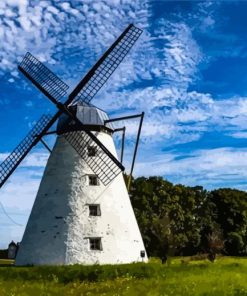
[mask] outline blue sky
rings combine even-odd
[[[0,162],[4,159],[28,132],[38,118],[44,113],[54,113],[54,108],[50,102],[31,85],[17,70],[17,65],[27,51],[31,52],[68,84],[72,89],[87,71],[129,23],[133,23],[145,31],[130,53],[111,78],[95,98],[93,103],[104,109],[112,116],[145,112],[145,117],[141,142],[135,169],[135,176],[146,175],[162,175],[171,182],[189,185],[201,185],[208,189],[223,187],[231,187],[247,190],[247,151],[246,147],[247,135],[246,119],[247,111],[247,76],[245,72],[247,68],[246,22],[247,1],[222,1],[218,2],[180,1],[117,0],[99,1],[56,1],[0,0]],[[48,156],[47,151],[39,144],[29,155],[19,168],[0,191],[0,201],[11,218],[10,220],[0,207],[0,247],[4,247],[11,239],[20,240],[33,203]],[[126,125],[128,139],[124,165],[129,168],[137,125],[137,121],[120,123]],[[52,146],[54,142],[54,137],[47,137],[46,141]]]

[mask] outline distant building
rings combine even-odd
[[[19,243],[16,244],[13,240],[9,245],[8,248],[8,259],[15,259],[19,246]]]

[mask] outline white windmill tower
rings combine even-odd
[[[39,264],[59,265],[64,264],[114,264],[147,261],[144,244],[136,221],[122,174],[124,167],[118,160],[112,135],[115,130],[111,122],[119,119],[109,119],[105,112],[89,103],[118,66],[140,35],[142,31],[131,24],[113,44],[80,82],[68,97],[64,104],[59,101],[66,93],[68,86],[28,52],[18,68],[37,87],[60,109],[53,117],[44,114],[31,131],[10,155],[0,166],[0,188],[30,150],[40,141],[47,147],[41,137],[50,133],[49,129],[58,120],[56,132],[58,136],[48,161],[26,228],[16,259],[16,265]],[[138,134],[139,138],[143,114],[141,114],[141,121]],[[126,118],[138,117],[135,115]]]

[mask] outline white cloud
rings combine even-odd
[[[0,248],[5,248],[11,240],[20,241],[22,237],[36,194],[38,189],[43,170],[44,169],[35,170],[18,168],[1,189],[0,192],[0,201],[4,208],[4,210],[0,206],[0,238],[1,236]]]
[[[13,174],[6,184],[1,188],[0,197],[1,201],[5,206],[10,207],[17,207],[22,210],[30,210],[36,194],[40,181],[41,175],[39,174],[38,178],[35,179],[33,178],[36,173],[37,176],[37,172],[29,170],[28,172],[23,173],[23,171],[18,171]]]
[[[230,134],[230,135],[235,138],[239,138],[246,139],[247,137],[247,132],[237,132]]]
[[[2,249],[7,248],[8,244],[13,240],[17,242],[21,241],[22,236],[25,229],[25,228],[30,211],[28,210],[22,210],[16,206],[12,207],[5,207],[1,201],[0,208],[0,235],[1,239],[0,244],[0,249]]]
[[[164,70],[164,74],[173,82],[181,84],[186,87],[191,82],[196,79],[197,66],[201,60],[201,55],[199,47],[193,38],[191,31],[189,27],[183,23],[173,24],[168,23],[167,25],[165,22],[164,26],[166,34],[162,36],[168,44],[164,48],[163,54],[166,62],[162,65]]]
[[[11,240],[20,241],[22,237],[35,197],[37,192],[46,162],[48,157],[48,153],[37,152],[29,154],[0,190],[0,201],[4,208],[3,210],[0,205],[0,238],[1,236],[0,248],[4,248]],[[0,161],[3,161],[8,155],[8,153],[0,153]],[[6,216],[5,210],[7,214]]]
[[[199,1],[197,5],[196,10],[189,14],[187,19],[191,21],[191,25],[195,31],[202,31],[204,34],[208,32],[210,33],[215,27],[215,26],[219,20],[216,16],[217,11],[218,13],[218,8],[223,4],[219,1]]]
[[[94,102],[102,108],[120,116],[127,113],[145,111],[145,117],[143,129],[143,135],[149,143],[171,140],[173,144],[197,140],[204,132],[217,127],[229,133],[229,125],[232,129],[243,128],[247,109],[247,102],[246,98],[225,99],[218,101],[214,99],[210,95],[187,90],[189,85],[198,78],[198,66],[204,57],[192,34],[193,29],[179,16],[174,22],[163,18],[159,19],[154,31],[150,30],[148,18],[150,14],[149,5],[147,1],[138,1],[134,3],[129,0],[119,4],[114,1],[81,1],[56,3],[49,1],[32,2],[28,1],[3,1],[0,8],[6,11],[14,7],[18,8],[17,13],[19,18],[23,17],[25,21],[31,23],[32,27],[20,28],[14,21],[16,17],[8,13],[1,21],[5,29],[1,44],[3,56],[2,63],[2,70],[10,70],[16,78],[16,51],[21,56],[27,50],[31,50],[42,61],[48,61],[56,66],[62,51],[74,60],[82,59],[70,67],[64,68],[64,77],[68,78],[69,84],[73,85],[79,77],[77,68],[87,69],[116,37],[126,24],[136,19],[142,28],[147,27],[138,43],[139,44],[122,64],[106,86]],[[211,28],[214,24],[214,13],[215,5],[208,3],[198,3],[198,13],[188,15],[188,20],[193,17]],[[141,83],[145,78],[159,85],[131,90],[127,88],[120,88],[129,86],[133,81]],[[127,122],[129,136],[134,136],[137,128],[137,122]],[[109,19],[106,14],[112,15]],[[26,29],[31,30],[27,34]],[[124,21],[115,22],[120,19]]]
[[[32,152],[34,153],[29,153],[25,159],[22,162],[20,166],[21,167],[44,167],[46,164],[49,154],[45,152]],[[5,160],[8,157],[9,153],[0,153],[0,162]]]
[[[115,2],[107,1],[99,1],[101,2],[89,1],[58,2],[50,1],[16,1],[2,0],[0,9],[3,13],[0,17],[0,74],[4,74],[5,71],[11,72],[16,69],[17,61],[24,55],[26,51],[30,51],[38,57],[42,57],[42,61],[52,63],[58,64],[57,59],[54,55],[61,56],[61,49],[76,49],[79,60],[82,72],[86,65],[88,68],[88,62],[93,62],[95,56],[91,54],[95,51],[97,56],[103,52],[106,48],[124,28],[129,23],[138,20],[139,25],[144,24],[147,20],[148,13],[146,5],[146,1],[125,1],[118,6]],[[74,68],[78,69],[78,65],[72,65],[71,69],[67,71],[64,66],[64,77],[71,79],[79,76],[70,77],[70,74],[74,72]],[[69,50],[68,55],[72,53]]]
[[[154,136],[179,139],[181,128],[176,126],[177,122],[202,121],[207,119],[206,103],[201,107],[195,100],[200,96],[202,101],[207,95],[194,94],[198,97],[193,100],[193,92],[187,93],[187,86],[197,78],[197,67],[202,59],[202,55],[189,27],[183,22],[171,22],[162,18],[152,34],[146,30],[131,54],[121,65],[99,96],[95,99],[95,103],[103,108],[120,113],[128,107],[135,112],[146,111],[143,134],[147,136]],[[69,85],[73,85],[79,77],[78,68],[87,69],[112,42],[119,33],[129,22],[138,20],[140,27],[144,28],[148,26],[149,4],[145,1],[138,1],[134,3],[129,0],[118,5],[114,2],[105,1],[67,2],[54,4],[49,1],[33,3],[24,1],[21,9],[18,1],[11,2],[5,1],[5,10],[10,6],[19,6],[18,17],[23,17],[27,23],[31,23],[31,27],[27,24],[22,28],[17,26],[10,15],[2,20],[7,32],[11,29],[10,39],[3,35],[2,50],[4,57],[1,68],[5,71],[10,70],[16,77],[16,53],[22,56],[26,50],[32,51],[41,61],[53,64],[57,67],[57,58],[62,50],[73,56],[73,50],[76,49],[76,56],[80,61],[65,68],[63,74],[69,81]],[[120,88],[130,85],[133,81],[142,82],[144,78],[150,80],[158,79],[159,86],[142,89],[137,89],[133,92]],[[190,135],[182,136],[183,142],[185,138],[189,141],[198,137],[197,130],[195,136],[190,130]],[[79,11],[71,15],[71,9]],[[110,19],[106,18],[107,13],[111,15]],[[134,130],[130,125],[132,135]],[[123,22],[117,22],[121,18]],[[184,108],[187,103],[188,108]]]
[[[191,186],[200,185],[204,186],[209,189],[222,186],[237,187],[239,183],[242,189],[247,190],[247,183],[243,187],[242,180],[247,178],[247,173],[246,169],[247,163],[247,149],[234,148],[228,147],[223,147],[223,148],[199,150],[194,151],[189,153],[169,152],[153,157],[151,161],[141,160],[136,164],[136,176],[146,174],[147,176],[152,175],[162,175],[174,182],[177,182]],[[149,167],[148,172],[145,168]]]

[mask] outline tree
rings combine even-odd
[[[211,200],[215,205],[215,209],[216,221],[221,227],[225,240],[225,248],[226,254],[233,255],[242,255],[247,251],[243,248],[247,243],[247,193],[239,190],[226,188],[227,189],[221,189],[215,190],[211,192]]]
[[[146,178],[143,177],[133,180],[131,191],[131,199],[138,222],[140,228],[142,233],[147,250],[149,255],[155,256],[172,255],[180,252],[190,245],[191,250],[197,247],[200,241],[200,226],[198,227],[196,216],[196,211],[198,206],[195,199],[196,195],[193,189],[180,185],[174,185],[160,177],[152,177]]]
[[[235,232],[231,232],[229,233],[228,233],[225,244],[226,250],[228,255],[234,256],[235,255],[241,255],[243,254],[245,250],[244,249],[244,245],[243,238],[239,233]]]
[[[216,258],[216,255],[221,253],[224,248],[224,241],[222,231],[219,227],[220,226],[216,224],[214,228],[208,236],[208,250],[209,256],[208,254],[208,259],[213,262]]]
[[[144,241],[149,256],[156,256],[163,257],[169,255],[193,255],[199,253],[208,253],[212,254],[212,258],[224,248],[225,253],[231,255],[238,255],[247,254],[246,246],[247,244],[247,193],[245,192],[233,189],[220,189],[210,192],[204,189],[200,186],[192,187],[187,187],[179,184],[175,185],[165,180],[161,177],[153,176],[148,178],[142,177],[135,179],[133,177],[130,194],[131,200],[136,216]]]
[[[171,199],[169,192],[172,188],[172,184],[164,180],[160,177],[151,177],[147,178],[141,177],[133,180],[130,194],[132,203],[136,216],[144,241],[148,254],[152,256],[160,256],[167,252],[168,245],[169,229],[167,220],[169,211],[170,211]]]

